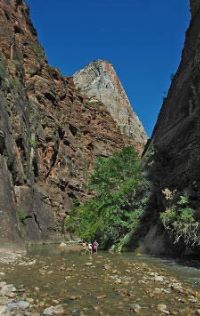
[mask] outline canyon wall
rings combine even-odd
[[[199,0],[190,0],[190,4],[192,17],[194,17],[197,13],[198,15],[198,13],[200,9],[200,4]]]
[[[37,39],[37,33],[30,20],[28,7],[23,0],[0,0],[0,7],[0,228],[1,232],[0,237],[1,247],[10,245],[23,244],[24,241],[59,240],[64,235],[69,238],[69,234],[65,231],[64,220],[71,210],[73,199],[84,200],[88,194],[86,184],[93,167],[96,157],[106,157],[127,145],[134,145],[140,153],[146,141],[144,134],[137,145],[138,134],[125,135],[120,130],[107,107],[99,100],[92,100],[78,90],[74,84],[73,78],[63,77],[58,70],[49,65],[44,52]],[[129,110],[130,121],[132,119],[131,108]]]
[[[177,244],[173,244],[160,222],[160,213],[166,209],[166,201],[162,192],[166,188],[172,191],[176,190],[180,194],[189,196],[190,205],[195,211],[195,219],[200,222],[200,9],[200,5],[199,1],[192,0],[191,3],[192,19],[188,30],[186,36],[181,62],[173,79],[167,96],[164,101],[148,148],[144,155],[144,161],[148,155],[152,157],[152,164],[150,175],[153,182],[154,190],[147,212],[145,220],[146,230],[146,236],[145,240],[146,248],[154,253],[167,253],[174,252],[177,254],[187,252],[197,252],[199,247],[185,247],[181,242]]]

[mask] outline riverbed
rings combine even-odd
[[[78,316],[109,315],[149,315],[200,315],[200,271],[198,267],[198,262],[194,264],[197,268],[185,266],[184,263],[179,264],[174,261],[160,259],[128,253],[122,254],[112,254],[105,252],[99,252],[92,256],[82,253],[78,247],[71,246],[61,247],[57,245],[32,247],[25,256],[17,257],[15,261],[6,262],[0,259],[0,315],[5,316],[15,315],[13,316],[68,315]]]

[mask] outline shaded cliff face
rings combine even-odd
[[[199,0],[190,0],[190,4],[192,17],[194,17],[197,13],[198,15],[198,11],[200,10],[200,4]]]
[[[94,160],[99,156],[108,156],[128,144],[135,142],[127,136],[122,134],[103,102],[89,99],[78,92],[71,78],[62,77],[58,70],[49,66],[42,49],[37,40],[37,34],[30,20],[27,6],[23,0],[1,0],[0,5],[0,227],[1,231],[0,238],[1,247],[8,242],[19,243],[25,240],[55,239],[60,238],[60,234],[65,232],[64,219],[71,209],[72,199],[77,198],[82,201],[87,195],[85,184],[93,167]]]
[[[153,134],[151,142],[151,148],[154,147],[154,164],[152,172],[152,177],[156,193],[154,193],[151,204],[149,215],[149,222],[154,224],[150,230],[151,232],[146,240],[150,249],[152,249],[154,242],[156,243],[159,239],[161,243],[158,251],[165,252],[171,251],[163,244],[164,240],[162,233],[163,229],[159,225],[155,227],[159,221],[159,212],[164,211],[166,207],[162,190],[167,188],[185,194],[189,195],[191,207],[196,210],[196,216],[199,221],[200,217],[200,71],[200,20],[199,1],[191,1],[193,14],[189,29],[186,34],[185,44],[180,65],[176,74],[173,79],[168,95],[163,104]]]
[[[74,83],[78,90],[80,90],[82,94],[88,96],[91,100],[95,100],[103,102],[119,128],[122,134],[127,135],[131,140],[134,145],[141,154],[145,145],[147,140],[147,136],[141,123],[138,118],[136,114],[132,111],[130,103],[126,94],[122,86],[112,65],[107,62],[102,60],[98,60],[91,63],[83,69],[75,73],[73,77]]]

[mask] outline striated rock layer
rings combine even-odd
[[[134,134],[130,137],[121,133],[118,126],[105,105],[100,101],[88,99],[79,92],[75,86],[72,78],[66,78],[61,75],[58,70],[49,66],[44,53],[37,39],[37,33],[30,20],[28,8],[23,0],[0,0],[0,7],[0,231],[0,245],[20,243],[24,240],[36,241],[47,239],[57,239],[65,232],[64,219],[70,211],[73,198],[83,200],[88,194],[85,184],[92,169],[95,158],[99,156],[108,156],[128,144],[136,144]],[[141,143],[137,148],[140,152],[143,146]]]
[[[149,212],[149,216],[146,220],[146,226],[149,230],[145,241],[149,249],[154,252],[169,253],[174,247],[177,255],[177,248],[182,253],[187,249],[180,243],[177,245],[172,245],[166,238],[166,233],[163,233],[163,229],[159,223],[159,214],[166,209],[166,207],[162,190],[167,188],[185,194],[189,195],[192,208],[196,210],[196,218],[200,221],[200,9],[199,1],[191,0],[192,15],[192,19],[187,33],[181,62],[177,72],[173,79],[168,95],[162,106],[153,134],[151,142],[147,154],[152,150],[154,151],[154,164],[152,170],[152,175],[155,191],[151,201]],[[150,230],[149,223],[152,223]],[[193,247],[192,251],[196,251]]]
[[[145,144],[147,139],[147,136],[141,123],[138,117],[132,110],[130,103],[126,94],[112,65],[106,61],[100,60],[96,60],[98,61],[91,62],[88,66],[81,70],[75,73],[73,77],[74,83],[78,90],[85,95],[90,98],[91,101],[100,101],[104,103],[107,109],[117,124],[120,129],[122,134],[126,135],[131,138],[134,144],[138,151],[142,153]]]

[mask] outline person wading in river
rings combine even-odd
[[[88,250],[90,255],[92,255],[93,249],[92,248],[92,244],[90,243],[88,243]]]
[[[95,240],[92,245],[92,253],[97,253],[97,250],[99,245],[97,241]]]
[[[82,243],[83,250],[80,252],[83,254],[89,253],[91,256],[93,253],[97,253],[97,249],[99,245],[97,241],[96,240],[92,243],[88,243],[84,241]]]
[[[88,250],[88,243],[85,241],[83,241],[82,244],[83,249],[81,250],[81,254],[87,254]]]

